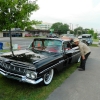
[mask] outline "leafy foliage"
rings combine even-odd
[[[76,32],[73,34],[77,35],[81,35],[83,30],[83,28],[81,27],[79,27],[73,30]]]
[[[97,39],[97,33],[94,33],[93,38],[96,39]]]
[[[89,35],[90,33],[93,37],[94,33],[94,30],[93,29],[89,29],[88,32]]]
[[[30,21],[30,20],[29,18],[33,11],[35,11],[39,9],[39,7],[36,3],[36,1],[32,2],[29,2],[29,0],[0,0],[0,30],[3,31],[1,30],[6,29],[8,30],[12,28],[22,28],[22,29],[28,26],[32,26],[30,25],[35,24],[39,22],[40,23],[39,21]]]
[[[59,34],[66,34],[67,32],[68,30],[69,32],[69,25],[61,23],[62,22],[58,22],[54,23],[51,27],[51,29],[55,29],[53,30],[55,31]]]

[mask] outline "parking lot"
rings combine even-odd
[[[30,44],[33,40],[33,38],[21,38],[13,37],[12,40],[12,44],[16,44],[20,45],[21,49],[24,49],[28,47],[29,44],[30,46]],[[3,49],[9,49],[9,46],[6,44],[10,44],[10,38],[8,37],[6,38],[0,38],[0,42],[4,43],[3,44]]]

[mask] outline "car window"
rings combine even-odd
[[[70,43],[71,42],[67,41],[65,42],[64,43],[64,50],[70,50],[72,48]]]
[[[44,42],[45,48],[46,46],[46,51],[56,52],[60,52],[62,48],[62,42],[57,40],[45,40]]]
[[[35,41],[34,42],[34,47],[42,47],[42,41],[37,41],[39,40]]]
[[[46,51],[51,52],[61,52],[62,50],[62,41],[58,40],[46,39],[35,39],[29,47],[30,48],[34,49],[35,51],[35,49],[38,50]]]

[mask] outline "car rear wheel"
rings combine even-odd
[[[46,85],[50,84],[53,78],[54,74],[54,69],[49,70],[46,74],[45,72],[43,79],[43,84]]]

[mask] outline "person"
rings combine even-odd
[[[86,61],[91,52],[90,48],[88,48],[90,47],[85,44],[86,43],[80,42],[81,41],[77,38],[74,39],[74,44],[78,46],[80,50],[81,56],[81,60],[80,65],[78,70],[81,71],[85,71],[85,67]]]

